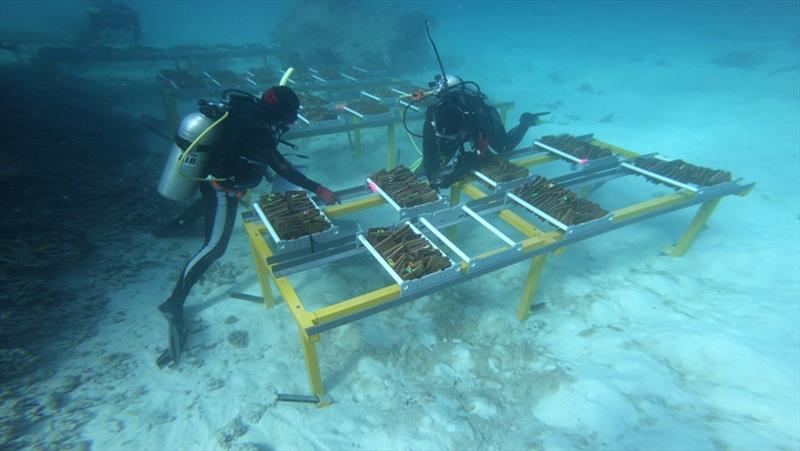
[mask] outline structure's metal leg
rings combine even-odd
[[[517,311],[517,319],[521,321],[525,320],[529,315],[535,292],[538,286],[546,258],[546,254],[536,256],[532,259],[523,290],[522,296]]]
[[[450,190],[450,205],[453,206],[460,204],[460,199],[462,188],[462,182],[457,182],[452,184]],[[450,240],[455,239],[456,235],[456,225],[453,225],[445,230],[446,235]]]
[[[260,285],[265,307],[270,308],[274,307],[275,303],[274,297],[271,288],[270,278],[272,277],[271,270],[267,264],[266,259],[270,254],[260,230],[255,224],[246,224],[245,229],[247,233],[258,279]]]
[[[361,129],[357,129],[353,131],[353,137],[354,143],[353,152],[355,156],[359,156],[362,154],[361,131]],[[358,118],[353,118],[353,123],[357,123],[362,120]]]
[[[688,228],[683,235],[674,245],[666,246],[662,251],[669,256],[678,257],[683,256],[688,249],[702,230],[721,199],[713,199],[702,204],[692,220]]]
[[[169,123],[173,129],[177,129],[179,122],[179,117],[178,117],[176,100],[172,94],[168,89],[161,89],[161,97],[163,106],[165,113],[166,118]]]
[[[386,169],[387,171],[392,170],[395,166],[396,162],[395,139],[395,125],[390,123],[387,127],[387,156]]]
[[[322,382],[318,358],[316,350],[315,343],[319,339],[319,335],[310,337],[306,334],[304,330],[300,330],[300,338],[303,349],[306,366],[312,393],[319,396],[324,395],[324,387]]]

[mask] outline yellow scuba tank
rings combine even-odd
[[[191,199],[195,192],[197,181],[203,178],[210,154],[211,147],[216,143],[219,135],[219,129],[214,129],[215,121],[200,112],[194,112],[184,117],[178,129],[176,137],[164,167],[157,190],[163,196],[169,199],[179,201],[186,201]]]

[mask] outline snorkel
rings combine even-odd
[[[425,22],[427,35],[432,46],[441,72],[441,78],[443,85],[442,89],[445,91],[448,89],[447,78],[445,70],[437,48],[435,43],[431,36],[430,29],[430,22],[426,20]]]
[[[402,113],[403,125],[408,135],[415,137],[422,138],[422,135],[412,132],[408,127],[406,121],[407,113],[411,106],[423,100],[430,95],[447,90],[447,83],[445,70],[435,43],[431,36],[430,27],[430,23],[427,19],[425,22],[426,32],[435,54],[442,75],[437,75],[439,87],[437,84],[429,85],[431,89],[430,91],[415,93],[411,96],[413,101],[406,103]],[[416,149],[416,143],[411,139]],[[417,148],[418,153],[422,154],[422,152]]]

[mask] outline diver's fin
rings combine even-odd
[[[167,349],[160,354],[156,362],[159,368],[162,369],[170,364],[173,360],[169,349]]]
[[[179,363],[183,346],[186,340],[186,333],[185,329],[181,327],[174,321],[171,321],[169,327],[169,351],[175,364]]]
[[[179,306],[177,311],[173,305],[166,302],[158,307],[162,312],[167,320],[168,324],[168,348],[157,358],[157,364],[161,369],[171,363],[178,364],[180,360],[181,353],[187,339],[188,331],[182,321],[182,310]]]
[[[174,363],[176,366],[180,361],[180,357],[188,335],[187,331],[177,326],[174,322],[170,322],[169,327],[169,347],[161,353],[156,362],[159,368],[163,369],[164,367]]]

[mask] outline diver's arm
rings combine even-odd
[[[309,191],[314,192],[322,185],[308,178],[295,168],[281,155],[276,146],[272,144],[265,153],[265,163],[275,170],[275,172],[288,181]]]
[[[515,149],[517,145],[521,142],[530,126],[521,123],[506,133],[505,128],[502,123],[499,113],[495,108],[487,105],[486,110],[488,121],[488,128],[490,131],[489,142],[491,146],[497,153],[502,154],[509,152]]]

